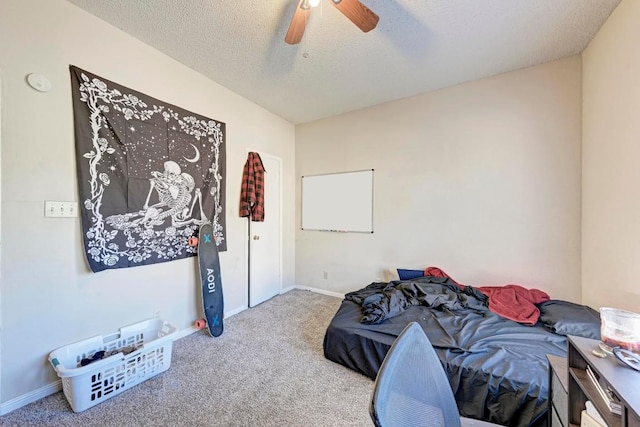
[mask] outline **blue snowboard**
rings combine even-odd
[[[206,223],[200,226],[198,241],[198,260],[200,272],[203,299],[204,313],[209,332],[214,337],[220,336],[223,332],[223,317],[224,311],[223,292],[221,280],[219,255],[218,250],[213,234],[213,228],[211,223]]]

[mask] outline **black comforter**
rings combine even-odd
[[[525,426],[544,423],[548,394],[548,372],[546,354],[566,356],[566,338],[548,331],[541,325],[525,326],[503,318],[487,310],[486,299],[471,287],[461,289],[448,279],[426,277],[408,281],[374,283],[359,291],[348,294],[329,326],[324,339],[324,351],[327,358],[364,374],[374,379],[386,353],[397,336],[410,321],[418,321],[435,348],[449,378],[461,415],[511,426]]]
[[[346,294],[344,299],[354,302],[362,307],[363,316],[361,323],[376,324],[399,314],[411,306],[421,305],[441,311],[445,310],[459,315],[463,315],[469,312],[484,313],[488,312],[488,298],[471,286],[460,287],[449,278],[429,277],[422,279],[418,282],[412,281],[400,281],[387,283],[374,283],[361,290]]]

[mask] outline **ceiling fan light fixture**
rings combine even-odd
[[[374,29],[377,25],[379,20],[379,16],[373,12],[358,0],[331,0],[333,5],[354,24],[362,31],[366,33]],[[285,42],[292,45],[297,44],[301,41],[310,11],[311,7],[315,7],[319,4],[320,0],[299,0],[298,5],[291,20],[287,33],[285,37]]]

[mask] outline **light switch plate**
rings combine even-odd
[[[78,217],[78,206],[77,202],[61,201],[45,201],[45,217]]]

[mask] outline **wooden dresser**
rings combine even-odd
[[[603,359],[594,355],[591,350],[598,348],[599,341],[578,337],[567,337],[568,358],[548,355],[549,365],[549,427],[579,427],[583,410],[587,400],[591,401],[606,422],[608,427],[640,427],[640,373],[623,365],[612,354]],[[622,415],[616,415],[610,411],[586,372],[588,365],[611,389],[620,399],[622,406]]]
[[[549,362],[549,381],[550,387],[549,394],[548,425],[551,427],[568,427],[568,367],[566,358],[552,355],[546,355]]]
[[[598,348],[599,341],[578,337],[568,337],[568,359],[548,355],[550,376],[549,423],[550,427],[571,427],[580,426],[582,410],[585,409],[585,401],[591,401],[606,422],[608,427],[640,427],[640,373],[624,365],[611,355],[603,359],[592,354],[592,350]],[[620,399],[622,407],[622,415],[616,415],[610,411],[586,372],[587,366],[601,378]]]

